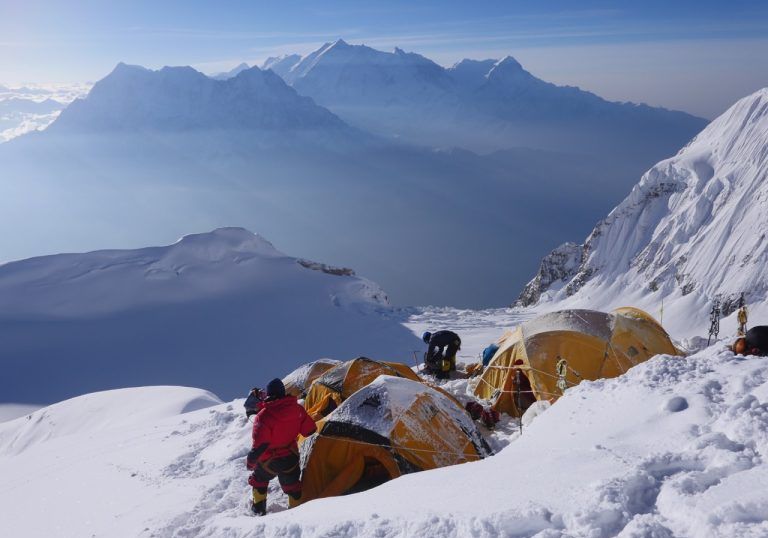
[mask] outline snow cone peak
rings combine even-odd
[[[496,67],[499,68],[503,68],[507,70],[523,70],[522,66],[515,58],[510,55],[508,55],[503,58],[497,62]]]
[[[229,252],[256,254],[269,257],[280,257],[285,256],[266,239],[261,236],[241,227],[222,227],[209,232],[185,235],[176,242],[173,247],[193,251],[202,257],[210,257],[216,260]]]

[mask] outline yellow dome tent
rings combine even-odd
[[[366,386],[381,375],[390,375],[420,381],[420,377],[406,365],[401,363],[378,361],[364,357],[360,357],[342,363],[328,370],[314,381],[307,392],[304,404],[310,416],[316,421],[327,415],[359,389]]]
[[[363,491],[404,474],[477,460],[492,453],[470,417],[455,401],[427,385],[408,379],[390,376],[381,376],[346,400],[332,413],[318,423],[318,432],[303,441],[300,447],[303,487],[302,502],[314,499]]]
[[[633,307],[623,307],[609,313],[587,310],[567,310],[546,314],[524,323],[512,331],[505,333],[499,341],[499,348],[480,379],[474,393],[477,397],[491,401],[498,411],[518,416],[536,400],[554,400],[561,396],[566,388],[577,384],[581,381],[615,377],[658,354],[681,355],[666,332],[649,314]]]
[[[287,393],[298,398],[304,398],[310,386],[317,378],[330,369],[340,364],[342,361],[324,358],[303,365],[298,368],[283,378],[283,382]]]

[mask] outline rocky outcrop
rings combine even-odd
[[[577,273],[583,261],[584,246],[568,242],[559,246],[543,259],[536,275],[525,287],[516,301],[514,306],[529,306],[538,302],[542,293],[559,284],[563,285],[571,280]]]

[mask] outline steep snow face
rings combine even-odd
[[[761,537],[768,534],[768,494],[763,486],[768,478],[768,362],[758,357],[735,357],[720,345],[688,358],[658,356],[615,379],[581,383],[525,427],[522,436],[496,455],[482,461],[404,476],[361,494],[312,501],[288,512],[275,483],[269,493],[267,518],[256,519],[250,515],[244,458],[250,446],[250,425],[242,412],[242,400],[176,415],[185,399],[197,399],[195,393],[176,394],[163,387],[94,395],[93,406],[81,397],[0,426],[0,501],[3,506],[3,530],[10,536],[177,536],[284,537],[345,536],[350,537],[405,536],[463,537],[528,536],[551,538],[562,536],[625,537],[656,536]],[[52,421],[60,434],[23,446],[14,440],[31,439],[35,431],[52,432]],[[142,420],[125,418],[127,401]],[[48,517],[38,517],[43,502]],[[87,409],[88,422],[77,426]]]
[[[152,130],[160,131],[234,129],[241,130],[261,130],[343,128],[345,124],[329,111],[317,105],[309,98],[300,96],[272,71],[262,71],[256,67],[249,68],[226,80],[214,80],[189,67],[166,67],[156,72],[137,66],[130,66],[120,63],[112,73],[94,85],[87,97],[71,104],[49,130],[55,132],[86,132]]]
[[[478,60],[464,59],[457,63],[447,70],[448,75],[461,87],[468,90],[475,90],[484,84],[487,80],[488,74],[493,68],[498,61],[493,59],[483,60]]]
[[[285,79],[292,68],[302,59],[301,55],[295,54],[288,54],[275,57],[270,57],[265,60],[261,67],[262,70],[270,69],[280,76]]]
[[[683,330],[690,333],[701,330],[710,301],[718,296],[731,305],[741,292],[746,292],[749,303],[762,304],[768,291],[765,273],[768,264],[768,89],[763,89],[741,100],[716,120],[674,157],[661,162],[646,173],[625,200],[597,225],[584,244],[579,270],[558,290],[544,280],[531,283],[520,299],[523,304],[531,303],[536,294],[545,294],[546,302],[566,300],[567,304],[590,304],[596,308],[607,308],[627,302],[627,296],[658,309],[664,297],[670,307],[682,301],[699,307],[698,323],[680,324]],[[565,259],[554,272],[569,274]],[[735,309],[729,305],[726,315]]]
[[[377,285],[347,270],[339,272],[320,264],[309,265],[276,250],[268,241],[243,229],[229,228],[185,237],[171,246],[39,257],[0,265],[0,362],[5,370],[0,382],[0,401],[18,403],[48,403],[86,392],[129,385],[182,384],[204,387],[230,397],[320,356],[336,356],[343,359],[363,354],[383,358],[407,358],[416,340],[408,330],[386,315],[387,296]]]

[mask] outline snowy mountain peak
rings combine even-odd
[[[541,82],[523,68],[519,62],[511,56],[507,56],[497,62],[490,71],[487,76],[487,80],[506,84],[524,81],[532,81]]]
[[[151,71],[143,66],[132,64],[128,64],[124,62],[119,62],[114,68],[110,74],[111,75],[125,73],[146,72]]]
[[[264,70],[271,70],[283,78],[285,78],[292,68],[301,60],[301,56],[297,54],[293,54],[289,55],[284,55],[276,57],[270,57],[262,64],[261,69]]]
[[[455,64],[447,70],[448,74],[455,80],[460,87],[473,90],[481,86],[487,81],[487,75],[494,67],[499,62],[494,59],[481,60],[463,59]]]
[[[242,254],[248,254],[269,257],[286,257],[283,253],[277,250],[272,243],[261,236],[240,227],[226,227],[203,233],[186,235],[179,239],[171,248],[177,251],[184,251],[210,261],[221,260],[225,255]]]
[[[241,72],[251,68],[247,63],[243,62],[231,69],[231,70],[213,75],[210,77],[219,80],[225,80],[233,77],[237,75]]]
[[[351,47],[351,45],[347,43],[344,39],[340,38],[329,44],[329,48],[346,48]],[[364,45],[360,45],[363,46],[364,48]]]
[[[19,362],[12,375],[0,376],[0,392],[7,403],[50,402],[88,392],[120,387],[175,383],[187,386],[201,386],[231,398],[252,386],[253,380],[244,382],[243,372],[258,379],[270,379],[318,357],[337,355],[344,358],[361,354],[377,357],[407,356],[416,341],[411,331],[386,313],[387,296],[378,285],[348,270],[285,255],[265,239],[242,228],[221,228],[205,233],[187,235],[171,245],[44,256],[0,264],[0,363],[8,364],[12,357]],[[45,379],[40,379],[39,371],[46,371]]]
[[[75,130],[80,132],[127,131],[147,130],[166,131],[205,131],[213,129],[288,131],[330,129],[336,132],[346,127],[340,119],[308,98],[300,96],[272,71],[263,71],[256,67],[248,68],[225,80],[214,80],[190,67],[165,67],[156,72],[141,67],[119,64],[111,74],[95,84],[85,99],[77,100],[68,107],[47,131]],[[276,144],[280,140],[274,137],[270,139]]]
[[[537,293],[548,301],[565,301],[564,306],[587,304],[592,308],[608,309],[628,302],[653,311],[664,300],[668,312],[676,306],[697,304],[706,313],[713,298],[720,297],[728,306],[724,314],[732,314],[734,301],[744,291],[749,302],[761,304],[768,295],[768,284],[764,277],[768,262],[768,88],[740,100],[707,127],[674,157],[660,162],[648,171],[630,193],[592,232],[582,247],[580,267],[563,286],[543,286]],[[696,320],[682,313],[680,332],[692,332],[697,326]]]
[[[406,52],[398,48],[393,52],[385,52],[363,45],[352,45],[339,40],[333,43],[328,43],[303,58],[285,75],[285,79],[304,95],[310,95],[318,102],[327,106],[339,102],[361,102],[385,105],[415,99],[428,101],[433,99],[434,88],[446,85],[449,81],[444,69],[430,60],[418,54]]]
[[[504,69],[519,70],[523,69],[522,65],[513,57],[511,55],[507,55],[496,63],[496,68]]]

